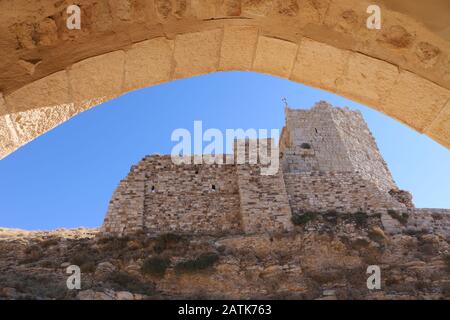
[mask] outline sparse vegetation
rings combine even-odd
[[[127,244],[130,239],[128,238],[130,237],[104,237],[99,239],[99,244],[103,245],[104,249],[105,250],[112,251],[116,251],[121,250],[127,247]]]
[[[354,214],[354,218],[355,222],[358,227],[367,227],[368,217],[367,213],[360,211],[359,211]]]
[[[163,276],[165,273],[167,268],[169,267],[170,263],[169,259],[157,257],[152,257],[144,260],[142,267],[142,272],[145,274],[156,276]]]
[[[316,219],[317,217],[317,213],[311,212],[306,212],[304,213],[296,213],[292,214],[291,220],[294,225],[303,225],[307,223]]]
[[[159,236],[155,239],[154,251],[159,254],[166,250],[172,246],[173,246],[184,240],[184,238],[180,235],[175,234],[171,233],[166,233],[168,234],[163,234]]]
[[[96,267],[95,263],[96,259],[95,253],[88,251],[83,251],[73,255],[70,259],[71,264],[73,264],[79,266],[82,272],[89,273],[94,272]]]
[[[180,262],[175,265],[175,271],[178,272],[194,272],[200,270],[206,269],[212,267],[219,259],[219,258],[218,254],[214,253],[205,253],[195,258]]]
[[[43,251],[41,247],[39,245],[33,244],[25,249],[24,253],[26,254],[26,257],[20,262],[26,264],[35,262],[39,260],[43,257]]]
[[[139,279],[125,272],[119,271],[118,272],[114,272],[109,276],[108,281],[111,285],[114,290],[122,290],[129,291],[142,294],[151,295],[155,293],[154,285],[140,281]]]
[[[388,210],[387,212],[392,218],[397,220],[398,221],[403,225],[406,225],[408,221],[409,216],[406,212],[400,213],[394,210]]]

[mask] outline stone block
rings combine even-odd
[[[174,78],[176,79],[205,74],[217,71],[217,69],[219,62],[220,48],[223,30],[218,29],[200,32],[178,35],[175,40],[174,59],[175,63]]]
[[[15,112],[30,110],[35,108],[55,106],[62,104],[68,103],[70,102],[69,93],[69,85],[66,71],[60,71],[31,83],[21,88],[6,96],[5,99],[8,106]]]
[[[450,144],[450,100],[444,108],[440,111],[436,117],[431,123],[425,130],[425,133],[431,137],[438,142],[449,148]]]
[[[123,72],[125,56],[124,51],[115,51],[113,52],[90,58],[77,63],[72,66],[69,71],[69,76],[73,100],[79,102],[104,97],[114,98],[122,93]]]
[[[161,37],[134,44],[130,50],[126,52],[124,90],[128,91],[161,83],[170,80],[174,42]]]
[[[258,40],[258,41],[253,69],[255,71],[273,75],[287,78],[290,76],[294,62],[297,50],[297,44],[288,41],[262,36]]]
[[[17,135],[14,127],[10,119],[10,115],[1,115],[0,118],[0,159],[4,158],[18,148],[19,146]]]
[[[337,93],[342,95],[348,98],[373,105],[378,105],[381,100],[391,91],[399,75],[398,68],[391,64],[381,60],[375,59],[359,53],[352,52],[349,57],[347,69],[344,75],[336,81],[337,85]]]
[[[38,108],[26,111],[14,113],[10,115],[11,122],[12,122],[17,134],[17,138],[20,146],[28,142],[50,130],[69,119],[72,111],[74,104],[61,104],[57,106]]]
[[[275,6],[274,1],[275,0],[261,0],[257,1],[251,0],[246,0],[242,1],[242,11],[245,16],[250,16],[263,17],[269,15],[273,10]]]
[[[193,13],[197,19],[210,19],[215,17],[219,7],[218,2],[219,1],[213,0],[191,0],[191,9]]]
[[[291,77],[291,80],[327,90],[332,91],[336,91],[336,80],[344,74],[345,67],[349,56],[349,51],[339,49],[316,41],[305,38],[303,38],[300,43],[295,63]]]
[[[224,29],[224,33],[220,56],[220,63],[219,70],[251,70],[258,36],[258,29],[255,27],[228,27]]]
[[[393,117],[415,129],[420,132],[434,120],[450,97],[450,91],[412,73],[407,71],[402,71],[395,86],[393,87],[389,96],[381,106],[382,111],[388,115]]]

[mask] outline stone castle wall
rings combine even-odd
[[[352,168],[360,174],[362,178],[373,183],[382,190],[387,191],[397,188],[385,161],[382,157],[374,138],[360,112],[351,110],[344,108],[341,109],[333,108],[329,109],[336,128],[340,136],[348,157],[351,162]]]
[[[351,163],[347,155],[346,149],[336,128],[332,123],[331,114],[329,108],[320,106],[310,110],[298,110],[286,109],[286,126],[281,139],[283,140],[281,150],[283,154],[283,168],[285,172],[326,171],[348,171],[352,170]]]
[[[205,234],[232,233],[242,232],[242,228],[240,212],[240,203],[236,167],[231,165],[196,165],[192,164],[176,165],[169,156],[151,156],[143,159],[134,170],[138,172],[128,176],[125,180],[121,182],[110,204],[107,217],[103,226],[104,232],[125,234],[129,231],[143,230],[150,233],[171,232],[181,232]],[[130,230],[123,229],[125,225],[136,226]],[[128,220],[126,212],[135,212]],[[121,229],[117,224],[122,225]]]
[[[413,208],[405,210],[397,211],[393,213],[383,213],[382,218],[383,226],[387,233],[394,234],[405,232],[413,234],[433,234],[442,236],[445,239],[450,237],[450,209],[424,208]]]
[[[290,220],[291,216],[291,208],[290,208],[283,177],[281,169],[274,175],[261,175],[259,166],[253,165],[237,165],[237,172],[241,204],[241,213],[245,231],[246,233],[277,232],[289,231],[293,227]]]
[[[340,213],[353,213],[357,212],[376,213],[384,212],[388,209],[402,210],[406,210],[406,206],[398,202],[393,197],[377,188],[375,184],[361,179],[359,175],[353,172],[305,172],[301,173],[284,173],[284,178],[291,208],[294,213],[309,212],[321,212],[334,211]]]
[[[373,182],[381,189],[387,191],[397,188],[387,165],[381,155],[374,139],[360,112],[342,108],[332,108],[327,102],[319,102],[311,110],[298,110],[286,109],[286,127],[282,135],[281,148],[284,156],[283,163],[284,172],[306,172],[313,171],[336,172],[358,172],[363,179]]]
[[[449,211],[438,212],[434,209],[415,209],[409,193],[397,188],[369,130],[360,113],[346,109],[334,108],[324,102],[320,102],[310,110],[294,110],[286,108],[286,124],[281,134],[279,146],[275,148],[267,139],[258,140],[256,144],[267,148],[266,153],[279,153],[280,169],[273,175],[264,175],[262,169],[265,165],[248,163],[242,164],[174,164],[169,156],[150,156],[143,159],[137,166],[133,166],[128,176],[120,183],[111,200],[102,229],[104,233],[120,235],[140,231],[156,234],[171,232],[197,234],[277,233],[293,230],[291,218],[293,213],[334,211],[340,213],[351,213],[360,212],[381,214],[384,228],[391,233],[407,226],[413,229],[428,225],[439,232],[448,233],[450,225]],[[222,155],[226,158],[237,160],[237,154],[245,154],[246,160],[258,158],[254,154],[250,157],[248,145],[255,142],[246,140],[235,144],[234,155]],[[409,215],[407,225],[399,223],[389,212]]]

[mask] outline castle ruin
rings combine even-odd
[[[144,232],[154,235],[171,232],[178,233],[215,235],[289,232],[293,230],[292,216],[312,212],[334,212],[342,214],[361,212],[368,214],[380,214],[385,229],[392,234],[402,228],[418,229],[425,228],[449,234],[450,220],[450,210],[440,209],[414,209],[411,195],[397,187],[368,127],[359,111],[333,107],[322,100],[309,110],[285,108],[285,126],[282,131],[279,143],[280,168],[275,175],[260,175],[261,164],[174,164],[170,155],[157,155],[147,156],[131,169],[127,177],[120,182],[112,197],[102,228],[102,233],[120,236],[136,232]],[[389,212],[398,212],[408,216],[408,223],[399,223]],[[437,215],[444,217],[439,219],[431,218]]]

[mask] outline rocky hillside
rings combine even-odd
[[[450,299],[450,239],[423,230],[387,236],[383,230],[379,215],[368,216],[364,213],[341,215],[330,212],[325,214],[308,213],[293,218],[296,225],[294,232],[272,235],[266,234],[216,237],[168,234],[156,237],[139,234],[124,238],[108,238],[100,236],[97,229],[64,229],[48,232],[32,232],[10,229],[0,229],[0,299],[160,299],[183,298],[262,298],[285,299]],[[67,276],[66,267],[73,264],[81,267],[81,290],[68,290],[66,284]],[[368,290],[366,283],[369,276],[366,272],[368,265],[378,265],[381,269],[381,290]]]

